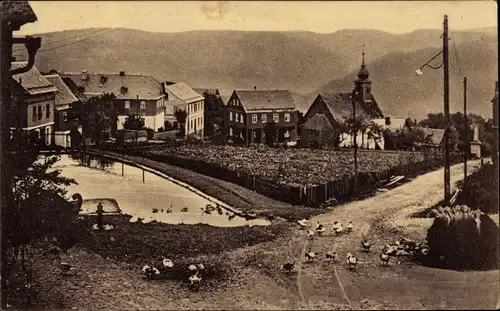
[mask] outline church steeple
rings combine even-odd
[[[363,44],[362,56],[362,60],[361,67],[358,72],[357,77],[359,78],[355,81],[355,87],[358,92],[365,103],[366,102],[371,101],[371,82],[369,79],[369,73],[366,67],[365,60],[365,53],[364,49],[365,45]]]
[[[362,58],[362,62],[361,67],[357,75],[360,80],[367,80],[369,77],[369,73],[367,69],[366,70],[365,60],[364,43],[363,45]]]

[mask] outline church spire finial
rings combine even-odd
[[[365,66],[365,54],[364,50],[365,48],[365,44],[363,44],[362,47],[362,66]]]
[[[369,73],[367,69],[366,70],[365,59],[365,51],[364,53],[365,44],[363,44],[362,53],[362,62],[361,67],[358,73],[358,78],[361,80],[367,80],[369,77]]]

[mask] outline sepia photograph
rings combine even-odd
[[[492,0],[456,1],[45,1],[0,0],[0,144],[1,310],[439,310],[498,310],[500,306],[498,39],[498,3]]]

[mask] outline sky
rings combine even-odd
[[[407,33],[417,29],[442,28],[443,16],[448,14],[450,30],[461,30],[497,26],[497,3],[492,0],[476,1],[296,1],[29,1],[38,18],[37,22],[25,25],[21,29],[20,34],[31,34],[83,28],[106,27],[119,27],[158,32],[177,32],[198,30],[307,31],[322,33],[330,33],[343,29],[377,29],[391,33]]]

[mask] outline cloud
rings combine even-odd
[[[227,13],[228,13],[230,9],[230,4],[226,1],[212,1],[208,2],[205,2],[200,5],[200,9],[203,14],[209,19],[211,20],[218,19],[222,20]]]

